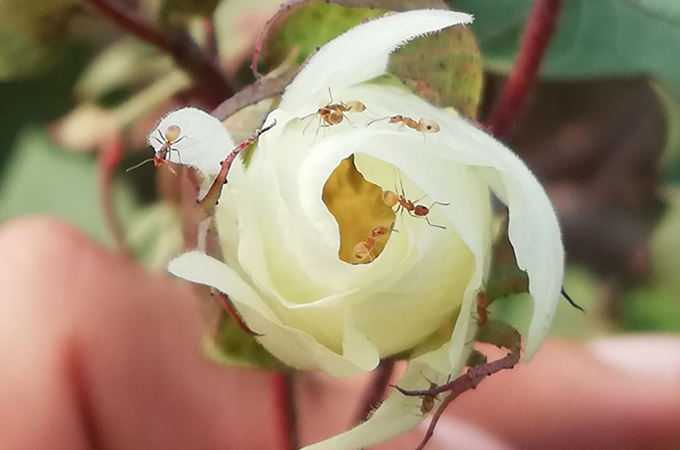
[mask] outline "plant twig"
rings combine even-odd
[[[234,94],[234,90],[217,64],[203,53],[186,30],[171,38],[162,33],[150,24],[132,14],[124,8],[113,3],[108,0],[85,0],[103,16],[115,23],[118,27],[142,40],[151,44],[172,55],[178,65],[191,74],[194,81],[201,88],[203,96],[212,104],[216,104]]]
[[[200,216],[199,211],[196,210],[196,203],[200,188],[200,184],[196,173],[191,167],[185,166],[181,166],[180,192],[181,222],[184,250],[189,251],[196,249],[198,245],[198,233],[199,223],[205,218]]]
[[[430,388],[425,390],[408,390],[395,386],[400,393],[406,396],[414,396],[426,398],[436,398],[440,393],[449,392],[435,412],[423,438],[416,450],[422,450],[432,437],[438,422],[449,404],[466,391],[476,388],[485,378],[502,370],[513,368],[519,361],[521,353],[521,338],[518,332],[510,327],[496,322],[489,321],[489,332],[485,334],[483,327],[478,335],[478,341],[490,343],[508,348],[509,352],[504,357],[494,361],[469,368],[466,373],[452,381],[440,386],[432,384]]]
[[[221,121],[222,121],[248,106],[255,104],[265,99],[282,93],[293,77],[297,73],[297,69],[288,67],[279,71],[278,69],[247,86],[243,89],[223,102],[210,113]]]
[[[215,30],[215,26],[213,16],[203,19],[203,29],[205,36],[205,40],[204,51],[208,58],[215,62],[217,64],[219,64],[219,48],[216,34]]]
[[[563,0],[535,0],[530,15],[514,67],[502,92],[493,109],[488,124],[489,131],[500,139],[504,138],[516,120],[537,77],[539,68],[551,39],[556,29]]]
[[[126,241],[123,227],[119,219],[115,209],[114,194],[114,175],[124,156],[124,143],[120,137],[115,137],[105,143],[100,152],[98,176],[99,186],[100,201],[105,221],[114,239],[115,244],[118,250],[127,256],[131,255]]]
[[[237,324],[244,331],[248,334],[252,336],[264,336],[251,330],[238,314],[227,295],[215,289],[211,289],[211,294],[217,297],[220,303],[224,310]]]
[[[240,153],[247,148],[257,140],[261,134],[271,129],[276,125],[276,120],[273,123],[258,130],[250,137],[233,149],[221,163],[220,170],[212,184],[205,195],[202,200],[196,200],[199,206],[207,217],[211,216],[214,212],[214,210],[218,203],[222,191],[222,187],[226,184],[229,171],[233,162]]]
[[[354,422],[359,423],[367,419],[369,415],[383,399],[387,387],[394,370],[395,361],[392,359],[386,359],[381,361],[376,369],[372,379],[364,394],[360,403],[360,408]]]
[[[293,375],[289,373],[274,372],[271,379],[275,409],[277,413],[280,427],[281,439],[282,450],[297,450],[299,446],[298,444],[297,421],[297,410],[295,406]]]

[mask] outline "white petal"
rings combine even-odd
[[[423,101],[398,89],[373,86],[357,86],[347,91],[345,95],[370,102],[371,106],[381,116],[388,109],[394,113],[404,111],[417,119],[421,117],[434,120],[441,126],[441,132],[423,138],[411,130],[398,131],[392,124],[380,123],[371,127],[380,126],[381,130],[393,136],[380,139],[393,139],[395,148],[399,146],[397,140],[408,141],[413,154],[419,155],[401,163],[395,162],[392,158],[407,158],[382,152],[383,146],[367,149],[367,153],[401,167],[405,174],[415,180],[416,170],[406,169],[421,164],[420,160],[425,160],[425,155],[479,167],[476,169],[492,190],[509,207],[509,237],[514,249],[518,266],[527,273],[529,280],[529,291],[535,304],[527,340],[526,359],[530,359],[547,335],[558,303],[564,271],[564,252],[557,218],[545,190],[519,157],[497,140],[483,131],[471,125],[464,119],[438,109]],[[474,240],[468,240],[467,230],[457,223],[462,218],[450,216],[453,210],[442,208],[467,244],[477,256]],[[436,195],[435,189],[447,183],[443,180],[425,179],[417,179],[417,184],[429,194]],[[471,208],[482,199],[461,198],[456,201],[469,201]],[[473,308],[466,296],[464,308]],[[434,167],[436,172],[436,164],[426,163],[423,168]],[[454,337],[453,346],[460,345],[460,340]],[[462,328],[457,325],[455,333],[463,333]],[[447,201],[446,197],[438,196],[440,200]]]
[[[351,323],[343,345],[345,354],[341,355],[320,344],[310,335],[300,330],[284,325],[253,288],[234,271],[223,263],[200,252],[189,252],[172,261],[168,268],[169,272],[188,281],[213,287],[228,294],[246,323],[250,328],[264,335],[257,338],[274,356],[295,368],[306,370],[322,370],[331,376],[345,377],[374,369],[378,362],[377,351],[367,339],[363,338],[357,330],[351,328]]]
[[[418,397],[407,397],[394,390],[369,419],[352,429],[323,441],[304,448],[303,450],[357,450],[370,447],[390,439],[418,426],[424,419],[420,410],[422,399]],[[435,366],[448,367],[448,344],[437,350],[410,361],[405,375],[399,380],[398,385],[402,388],[409,390],[427,389],[429,385],[428,379],[440,385],[447,381],[449,372],[438,372],[430,363]],[[461,359],[453,369],[454,374],[459,374],[464,365],[465,360]]]
[[[205,174],[215,174],[219,172],[221,162],[234,147],[234,143],[227,131],[219,120],[205,111],[191,107],[184,107],[168,114],[160,120],[148,137],[148,145],[152,146],[155,152],[159,151],[166,142],[166,135],[168,128],[174,126],[179,128],[180,133],[175,142],[170,145],[171,149],[166,158],[174,163],[195,167]]]
[[[293,112],[303,112],[305,108],[317,108],[319,99],[328,95],[326,90],[340,88],[371,79],[382,74],[387,66],[389,54],[397,48],[412,39],[425,34],[439,31],[450,26],[472,23],[472,16],[464,13],[445,10],[415,10],[387,15],[360,25],[352,29],[325,45],[311,58],[286,90],[279,108]]]

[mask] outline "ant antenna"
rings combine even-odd
[[[381,118],[375,119],[368,122],[366,126],[369,126],[374,123],[383,120],[391,118],[389,117],[383,117]]]
[[[127,168],[125,172],[127,173],[140,167],[149,162],[153,161],[155,159],[152,157],[144,160],[143,161],[128,168]]]
[[[561,289],[561,294],[567,301],[571,306],[579,310],[583,313],[585,314],[585,310],[574,301],[569,295],[564,288],[563,286]]]

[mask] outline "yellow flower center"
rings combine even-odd
[[[354,163],[354,156],[350,156],[341,162],[331,175],[324,186],[322,199],[329,210],[339,225],[341,242],[339,257],[342,261],[353,264],[369,263],[376,259],[383,250],[390,236],[395,219],[395,212],[383,200],[383,191],[381,187],[367,181],[357,169]]]

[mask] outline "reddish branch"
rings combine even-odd
[[[208,58],[212,60],[216,63],[220,62],[219,61],[219,49],[216,34],[214,20],[212,17],[210,17],[203,19],[203,28],[205,36],[205,40],[204,51]]]
[[[209,189],[202,200],[197,202],[200,207],[207,216],[211,216],[214,212],[215,207],[217,206],[223,185],[227,183],[227,179],[231,166],[238,155],[256,141],[261,134],[271,129],[276,125],[276,120],[272,124],[256,131],[253,135],[233,149],[221,163],[221,167],[219,172]]]
[[[197,174],[191,167],[185,166],[181,166],[180,193],[181,205],[181,227],[183,239],[184,251],[190,251],[196,249],[198,244],[198,227],[200,222],[205,219],[196,208],[196,199],[199,193],[200,183]]]
[[[232,304],[231,301],[227,295],[223,293],[213,289],[210,294],[217,296],[218,300],[225,311],[239,326],[242,329],[247,333],[252,336],[262,336],[262,334],[257,333],[251,330],[238,314]]]
[[[234,92],[226,78],[215,61],[205,55],[187,32],[183,32],[174,37],[167,36],[124,8],[113,3],[108,0],[85,0],[102,15],[114,23],[123,30],[147,42],[172,55],[178,65],[191,74],[193,79],[201,89],[202,96],[212,104],[217,104],[221,101],[232,96]]]
[[[491,114],[488,124],[489,131],[500,139],[504,138],[517,118],[536,79],[540,65],[557,25],[563,0],[535,0],[530,15],[514,67],[504,88]]]
[[[502,370],[512,368],[519,362],[521,351],[521,337],[515,330],[508,326],[501,325],[491,330],[490,336],[478,336],[479,341],[507,347],[509,351],[506,356],[494,361],[469,368],[467,372],[454,380],[441,386],[432,385],[428,390],[408,390],[395,386],[398,391],[404,395],[426,398],[434,398],[443,393],[448,393],[435,412],[424,436],[416,450],[422,450],[433,435],[438,422],[449,404],[466,391],[474,389],[487,377]],[[499,341],[504,343],[499,345]]]
[[[101,150],[99,157],[99,169],[98,176],[100,196],[100,201],[103,211],[105,221],[109,229],[113,236],[115,244],[119,251],[129,255],[129,250],[125,238],[124,230],[115,209],[114,194],[114,175],[124,156],[124,144],[121,138],[116,137],[107,142]]]
[[[372,411],[379,405],[383,398],[391,377],[393,373],[395,361],[391,359],[382,360],[376,369],[373,378],[364,395],[360,404],[360,409],[355,419],[355,423],[359,423],[367,419]]]
[[[281,450],[298,450],[297,420],[297,411],[295,405],[293,379],[293,375],[288,373],[273,372],[271,376],[273,394],[281,438]]]

